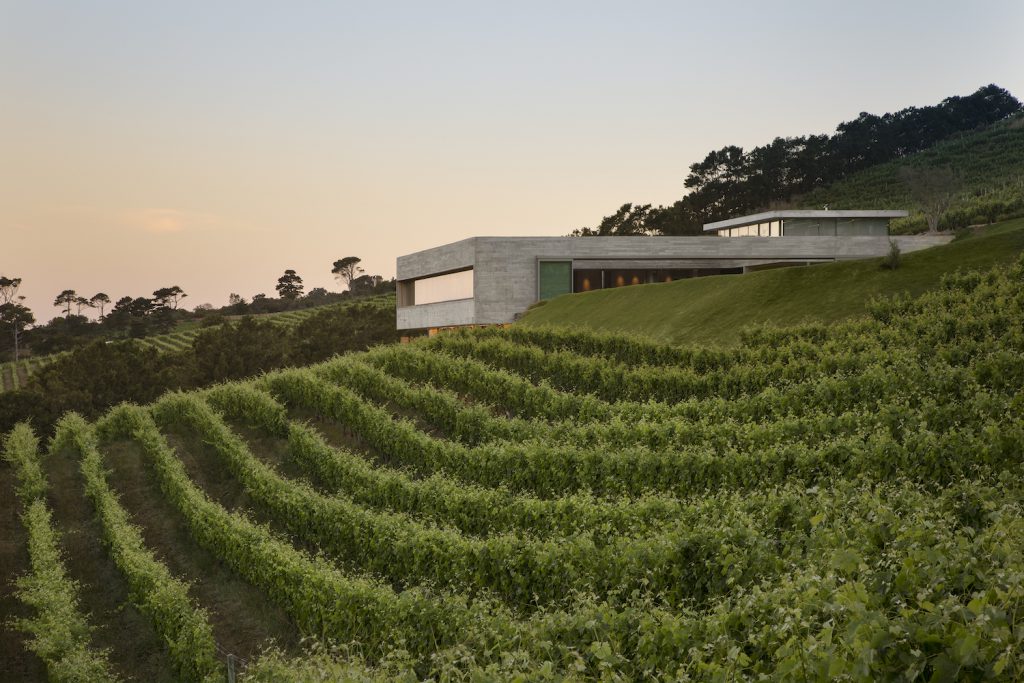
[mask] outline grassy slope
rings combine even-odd
[[[866,303],[874,296],[903,293],[915,296],[938,285],[941,274],[961,268],[983,268],[1013,260],[1024,248],[1024,218],[988,226],[973,235],[950,244],[906,255],[900,268],[892,272],[881,268],[879,259],[770,270],[740,275],[713,276],[669,283],[635,286],[562,296],[530,311],[519,324],[530,326],[547,325],[572,326],[602,331],[631,333],[675,344],[692,343],[730,345],[738,342],[741,328],[758,323],[786,325],[804,322],[831,322],[864,313]]]

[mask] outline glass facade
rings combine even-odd
[[[783,220],[772,221],[720,230],[717,232],[718,236],[727,237],[744,237],[749,236],[772,237],[782,236],[783,232]]]
[[[791,236],[888,236],[889,219],[875,217],[855,218],[791,217],[784,220],[778,220],[725,229],[717,231],[717,236],[728,237],[764,236],[775,237],[786,235]]]
[[[689,268],[687,269],[581,269],[573,271],[573,292],[582,292],[644,284],[671,282],[677,280],[710,275],[742,273],[742,268]]]

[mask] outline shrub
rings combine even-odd
[[[890,239],[890,248],[888,254],[883,258],[882,267],[891,270],[899,269],[901,262],[901,251],[895,240]]]

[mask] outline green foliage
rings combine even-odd
[[[38,440],[29,426],[25,423],[17,424],[4,440],[3,459],[11,463],[15,470],[19,483],[17,492],[20,499],[26,503],[45,497],[47,485],[38,454]]]
[[[61,409],[66,410],[74,407],[92,418],[117,401],[149,402],[153,400],[170,387],[180,385],[185,381],[175,357],[162,354],[133,342],[115,344],[95,343],[62,356],[34,374],[34,387],[52,400],[63,399]]]
[[[281,298],[291,300],[301,298],[304,286],[301,277],[297,274],[295,270],[287,269],[279,279],[275,288]]]
[[[92,502],[103,530],[103,537],[112,559],[128,583],[131,600],[141,612],[149,617],[155,629],[162,639],[182,681],[222,681],[223,671],[216,654],[216,645],[206,612],[193,604],[188,595],[188,585],[173,577],[168,569],[145,545],[140,529],[131,523],[128,515],[107,483],[105,470],[93,430],[80,416],[70,412],[61,419],[51,445],[51,451],[72,450],[80,455],[86,494]]]
[[[902,261],[902,255],[898,243],[894,240],[890,239],[890,248],[888,253],[882,260],[882,267],[889,270],[896,270],[900,265]]]
[[[292,364],[302,365],[324,360],[333,355],[353,351],[363,351],[374,345],[398,342],[399,334],[395,325],[394,308],[383,306],[376,302],[368,303],[355,303],[337,310],[324,310],[305,318],[292,329],[290,337],[291,347],[289,359]]]
[[[272,323],[245,317],[239,324],[203,330],[192,343],[197,383],[235,379],[253,375],[283,365],[288,354],[287,338]]]
[[[27,425],[21,423],[7,436],[2,457],[14,466],[19,480],[18,495],[23,509],[22,522],[26,529],[31,571],[16,580],[16,596],[33,610],[33,616],[3,625],[13,627],[32,635],[26,645],[45,663],[50,680],[71,683],[91,683],[119,680],[112,672],[105,652],[94,649],[91,644],[92,630],[79,605],[79,586],[67,574],[59,548],[59,535],[54,529],[50,512],[45,503],[47,484],[39,463],[38,440]]]
[[[260,317],[250,317],[214,328],[188,330],[138,341],[96,342],[70,353],[23,361],[18,365],[0,364],[0,393],[0,431],[12,428],[15,423],[27,420],[47,432],[63,412],[74,409],[90,419],[120,401],[147,403],[168,390],[204,386],[217,381],[245,377],[285,365],[307,362],[397,339],[393,318],[394,297],[382,297],[372,300]],[[27,384],[18,376],[21,371],[30,376]]]

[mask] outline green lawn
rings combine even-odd
[[[861,314],[872,297],[903,292],[915,296],[938,285],[942,274],[962,269],[981,269],[1014,260],[1024,249],[1024,218],[991,225],[952,243],[903,256],[903,265],[895,271],[881,269],[879,259],[778,269],[738,275],[713,276],[661,284],[643,285],[561,296],[529,311],[519,323],[528,326],[554,325],[633,334],[676,344],[689,343],[731,345],[738,343],[742,327],[763,322],[784,325],[806,322],[831,322]]]

